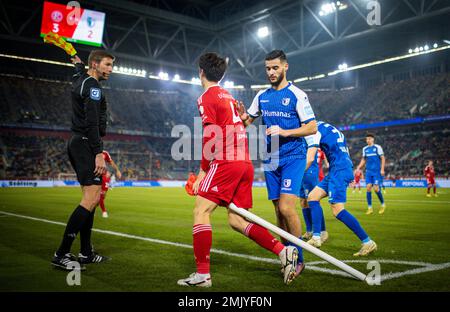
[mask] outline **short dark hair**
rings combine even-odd
[[[219,82],[223,77],[227,68],[227,61],[216,53],[212,52],[209,52],[202,55],[199,60],[199,68],[203,70],[207,80],[215,82]]]
[[[114,62],[115,58],[112,54],[111,54],[103,50],[94,50],[90,52],[88,59],[88,67],[91,68],[92,68],[92,62],[99,63],[101,62],[103,58],[111,58]]]
[[[366,137],[371,137],[375,139],[375,135],[372,133],[368,133],[367,132]]]
[[[286,54],[281,50],[274,50],[272,51],[266,55],[265,59],[266,61],[271,60],[273,60],[279,58],[280,60],[281,61],[286,62],[287,60]]]

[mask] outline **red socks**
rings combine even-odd
[[[193,226],[193,246],[194,252],[197,268],[197,273],[206,274],[210,273],[210,251],[212,243],[212,229],[210,224],[197,224]]]
[[[254,223],[250,223],[245,230],[245,235],[254,241],[259,245],[264,248],[272,252],[277,255],[283,250],[285,246],[270,234],[268,230]]]
[[[210,251],[212,244],[212,229],[210,224],[197,224],[193,226],[193,246],[197,269],[197,273],[204,274],[210,273]],[[262,247],[272,252],[277,255],[286,247],[270,234],[268,230],[256,224],[250,223],[245,230],[245,235]]]
[[[100,196],[100,199],[99,204],[101,208],[102,212],[106,212],[106,207],[105,209],[104,201],[105,197],[104,196]]]

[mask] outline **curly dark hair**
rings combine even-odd
[[[219,82],[223,77],[227,68],[227,63],[226,59],[221,57],[217,53],[209,52],[202,55],[199,60],[199,68],[203,70],[208,81]]]

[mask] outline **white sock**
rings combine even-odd
[[[204,274],[197,273],[199,277],[204,278],[202,279],[210,278],[210,273]]]

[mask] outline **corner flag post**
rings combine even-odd
[[[285,239],[299,246],[324,260],[332,264],[356,278],[363,281],[366,281],[366,275],[337,259],[322,251],[321,250],[306,243],[300,239],[285,231],[281,229],[267,221],[248,211],[242,208],[237,207],[234,203],[229,204],[229,209],[247,219],[279,235]]]

